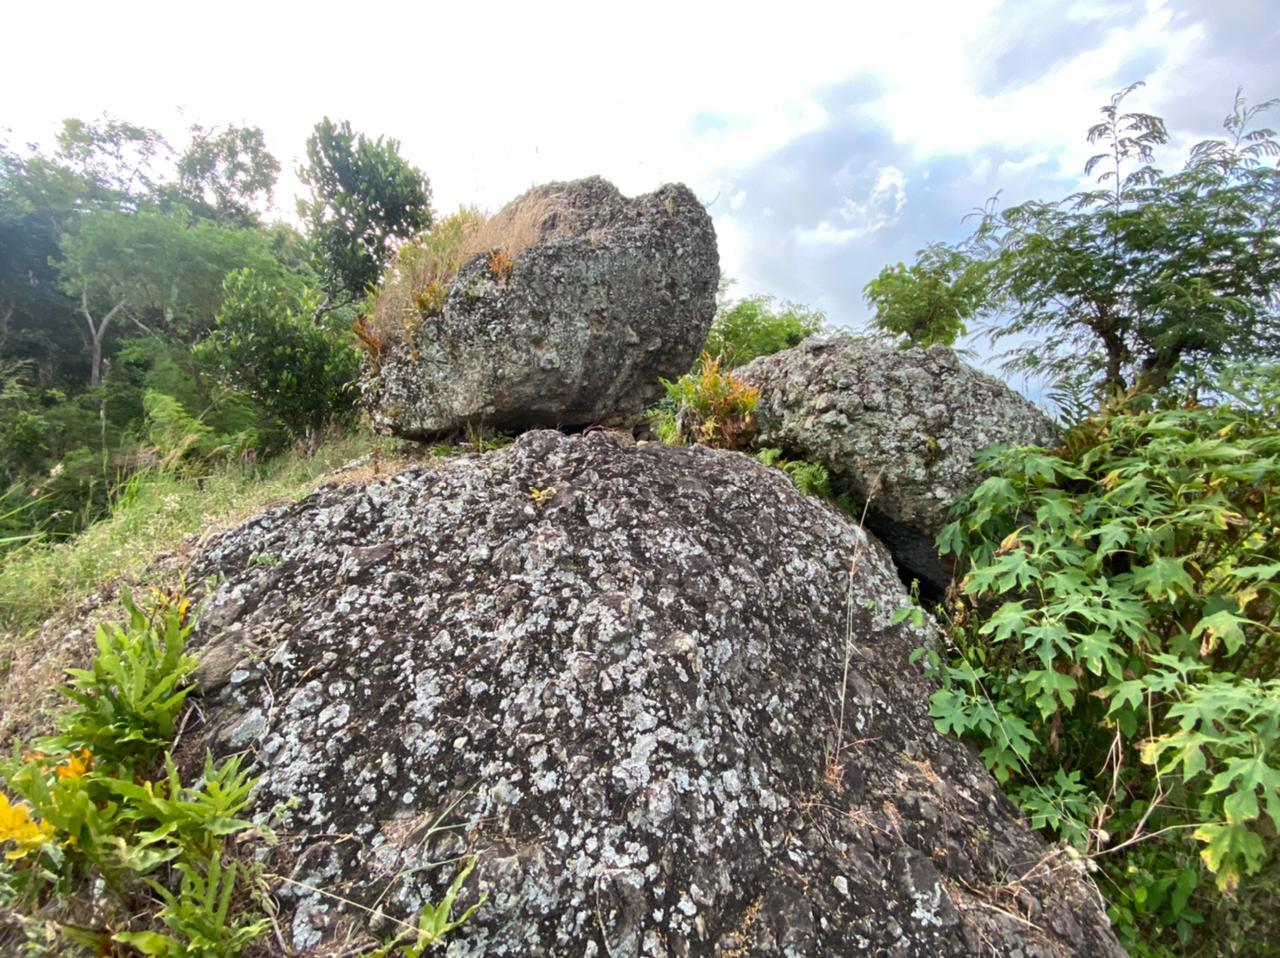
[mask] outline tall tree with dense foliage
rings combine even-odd
[[[320,314],[352,305],[375,287],[396,246],[432,225],[429,181],[423,173],[400,157],[398,141],[379,137],[375,140],[353,132],[348,122],[336,123],[326,117],[317,125],[307,143],[307,164],[298,174],[311,191],[311,200],[299,202],[299,209],[314,249],[325,298],[318,308]]]
[[[223,279],[231,270],[253,264],[265,269],[271,261],[263,236],[250,232],[226,230],[209,221],[192,222],[184,210],[169,213],[146,209],[135,213],[101,210],[83,216],[74,232],[63,235],[60,245],[63,258],[59,265],[63,289],[75,299],[80,311],[84,335],[90,351],[90,386],[97,386],[102,380],[103,346],[108,331],[125,322],[148,334],[159,333],[191,343],[211,327],[221,301]]]
[[[910,266],[901,263],[887,267],[864,288],[864,298],[875,311],[873,325],[884,332],[903,337],[909,346],[950,345],[967,332],[966,324],[985,303],[987,295],[985,264],[943,244],[933,244],[919,252],[915,263]]]
[[[258,210],[270,204],[280,167],[278,160],[267,150],[263,131],[257,127],[205,128],[197,124],[191,128],[192,140],[177,163],[178,179],[176,193],[196,214],[210,218],[225,226],[250,227],[258,224]]]
[[[1083,360],[1107,388],[1162,387],[1175,376],[1212,375],[1233,359],[1280,355],[1280,317],[1275,294],[1280,278],[1280,171],[1264,162],[1280,153],[1272,129],[1247,130],[1250,121],[1276,100],[1250,108],[1239,94],[1224,125],[1228,138],[1198,143],[1183,170],[1167,174],[1154,167],[1154,149],[1169,140],[1162,120],[1149,114],[1120,111],[1133,86],[1118,93],[1102,111],[1103,121],[1089,130],[1089,141],[1107,147],[1088,162],[1087,171],[1102,170],[1098,188],[1055,202],[1027,202],[986,220],[977,242],[993,264],[994,291],[1008,318],[1001,333],[1046,335],[1046,341],[1016,353],[1015,368],[1061,375]]]
[[[988,210],[973,238],[955,247],[928,247],[913,267],[883,275],[868,287],[870,297],[892,307],[882,321],[899,329],[928,324],[930,316],[985,315],[995,336],[1017,336],[1023,343],[1011,351],[1010,368],[1112,391],[1134,387],[1159,388],[1174,380],[1211,379],[1233,360],[1280,356],[1280,171],[1268,161],[1280,154],[1274,130],[1249,128],[1276,100],[1249,107],[1240,93],[1224,123],[1225,137],[1196,144],[1183,169],[1168,174],[1155,166],[1155,151],[1170,138],[1161,118],[1122,110],[1138,83],[1117,93],[1102,110],[1102,121],[1089,129],[1088,140],[1105,148],[1088,162],[1086,173],[1099,172],[1098,187],[1054,201],[1031,201],[1002,211]]]

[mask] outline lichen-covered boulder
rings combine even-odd
[[[763,357],[734,372],[762,392],[756,412],[760,446],[781,448],[789,455],[822,463],[831,475],[833,488],[867,506],[867,524],[879,535],[902,568],[934,591],[945,588],[951,573],[933,545],[952,503],[981,479],[971,462],[974,454],[993,444],[1053,444],[1057,428],[1036,406],[997,379],[971,368],[946,347],[900,349],[842,335],[812,338],[794,348]]]
[[[463,266],[451,284],[441,313],[412,321],[402,336],[387,340],[376,375],[365,385],[366,404],[377,427],[406,438],[428,438],[480,425],[506,431],[634,420],[660,391],[659,377],[673,378],[687,372],[704,343],[714,314],[719,265],[713,222],[693,193],[684,185],[666,185],[651,193],[628,200],[608,181],[597,177],[566,183],[555,183],[532,189],[498,214],[500,222],[519,223],[543,237],[507,260],[480,253]]]
[[[264,514],[211,543],[195,564],[195,575],[220,575],[197,631],[205,725],[186,737],[191,757],[251,749],[261,775],[256,804],[287,809],[268,869],[291,880],[278,889],[288,944],[306,954],[356,934],[379,911],[404,920],[444,894],[458,860],[479,856],[456,910],[489,895],[470,923],[450,937],[451,956],[903,955],[1121,955],[1081,865],[1034,836],[966,745],[936,733],[926,713],[927,683],[907,657],[932,634],[890,620],[907,598],[884,549],[831,506],[798,494],[785,476],[737,453],[647,444],[628,446],[602,431],[575,437],[535,430],[503,450],[360,485],[326,487],[299,503]]]

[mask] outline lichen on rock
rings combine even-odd
[[[867,506],[867,523],[889,548],[906,575],[919,578],[936,593],[947,587],[951,571],[938,557],[933,541],[946,523],[949,506],[982,478],[971,462],[974,455],[990,445],[1043,445],[1055,442],[1058,428],[1035,405],[995,378],[966,365],[947,347],[899,349],[868,340],[841,335],[812,337],[800,346],[757,359],[734,373],[762,392],[755,411],[760,446],[781,448],[789,455],[818,462],[828,469],[833,489]]]
[[[513,201],[497,215],[500,221],[521,219],[521,209],[538,210],[540,239],[507,259],[496,272],[492,253],[479,253],[458,270],[439,314],[414,318],[403,338],[389,339],[365,386],[366,405],[377,428],[408,438],[425,439],[479,426],[506,431],[632,421],[660,393],[659,377],[673,378],[689,370],[705,340],[714,314],[719,265],[714,228],[707,212],[688,187],[672,184],[630,200],[599,176],[537,187]]]
[[[830,505],[797,494],[786,477],[736,453],[534,431],[504,449],[355,486],[333,487],[257,518],[211,543],[196,563],[197,576],[221,575],[200,622],[196,651],[216,649],[226,666],[204,676],[204,725],[192,741],[221,753],[249,747],[260,771],[258,806],[288,805],[279,846],[268,853],[268,870],[284,875],[281,920],[297,950],[317,951],[369,915],[321,892],[403,919],[442,895],[454,871],[431,863],[479,856],[459,908],[488,892],[487,904],[449,942],[450,956],[903,955],[1121,955],[1081,866],[1034,835],[964,743],[938,734],[925,713],[928,686],[909,653],[935,636],[891,619],[906,595],[884,547]],[[851,654],[842,743],[835,742],[846,648]],[[281,557],[268,569],[250,560],[260,553]]]

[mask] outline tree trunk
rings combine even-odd
[[[87,301],[87,294],[82,292],[81,309],[89,331],[91,344],[91,365],[90,388],[98,387],[101,383],[102,348],[106,330],[117,314],[125,308],[127,301],[123,300],[114,305],[101,320],[95,323]]]

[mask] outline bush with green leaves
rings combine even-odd
[[[730,369],[743,365],[756,358],[796,346],[807,337],[820,331],[827,320],[824,314],[790,302],[779,303],[771,296],[754,296],[735,301],[722,301],[719,305],[705,347],[706,353],[719,360],[724,369]]]
[[[1193,955],[1192,940],[1216,940],[1227,930],[1276,921],[1273,911],[1241,914],[1232,899],[1280,886],[1273,848],[1280,819],[1280,378],[1275,367],[1220,388],[1218,406],[1156,404],[1140,398],[1119,402],[1068,432],[1062,449],[992,449],[980,461],[990,476],[957,505],[938,542],[965,570],[952,611],[952,646],[945,658],[927,652],[943,681],[930,706],[939,729],[974,737],[987,765],[1038,825],[1098,856],[1114,920],[1130,948],[1152,955],[1167,945]]]
[[[660,380],[667,394],[663,402],[650,409],[651,423],[660,440],[673,444],[698,443],[719,448],[744,449],[756,433],[754,411],[759,399],[759,389],[751,387],[722,367],[720,361],[705,352],[694,371],[681,377],[675,382]]]
[[[228,274],[224,286],[224,300],[214,331],[196,349],[201,358],[208,361],[226,383],[251,395],[261,406],[280,420],[295,437],[312,439],[329,423],[349,419],[355,411],[354,385],[359,373],[359,356],[349,331],[331,330],[313,320],[318,306],[305,290],[293,289],[246,269]]]
[[[887,267],[864,287],[864,299],[875,310],[872,326],[891,335],[903,337],[906,346],[950,345],[967,332],[966,322],[982,308],[988,296],[986,284],[987,265],[943,244],[933,244],[918,252],[916,262],[909,266],[902,263]]]

